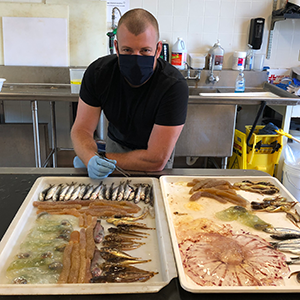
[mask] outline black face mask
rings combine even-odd
[[[121,73],[127,80],[131,85],[136,86],[142,85],[144,83],[150,78],[154,71],[153,68],[155,55],[153,56],[131,55],[127,55],[119,54],[119,64]]]

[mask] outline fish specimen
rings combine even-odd
[[[262,230],[270,234],[270,237],[277,240],[286,240],[291,239],[300,238],[300,232],[299,230],[286,228],[280,227],[268,227]]]
[[[245,225],[253,228],[257,230],[262,230],[269,227],[272,227],[272,225],[268,223],[267,223],[254,214],[253,214],[243,207],[239,206],[233,206],[226,209],[225,210],[215,213],[216,217],[223,221],[227,221],[225,222],[236,220],[241,223]]]
[[[246,191],[262,194],[272,195],[280,192],[279,188],[277,187],[273,184],[269,182],[259,181],[257,181],[253,182],[249,180],[245,180],[243,181],[234,183],[234,186]]]
[[[269,243],[256,235],[248,234],[233,234],[225,236],[218,233],[205,233],[201,232],[193,236],[182,241],[179,245],[180,252],[185,273],[197,284],[201,286],[266,286],[283,285],[283,277],[289,273],[289,268],[285,262],[285,255],[278,251],[271,248]]]
[[[41,192],[39,193],[38,200],[41,201],[66,201],[87,200],[91,200],[95,201],[99,200],[128,201],[134,200],[135,203],[138,203],[139,201],[143,201],[147,204],[153,206],[154,202],[153,189],[152,185],[143,183],[138,183],[133,186],[130,179],[126,181],[122,181],[118,184],[112,182],[109,186],[101,181],[98,185],[87,184],[79,183],[79,184],[72,182],[71,184],[63,183],[55,184],[51,184]]]
[[[101,224],[101,220],[99,219],[97,219],[96,225],[95,225],[93,233],[94,235],[94,239],[95,243],[99,243],[103,241],[104,237],[104,228]]]
[[[35,283],[39,284],[56,283],[62,269],[63,251],[67,244],[73,229],[73,224],[77,224],[70,216],[70,220],[66,220],[64,216],[53,216],[49,214],[43,214],[37,218],[33,227],[25,238],[23,242],[20,246],[20,251],[12,262],[11,262],[6,271],[6,276],[12,283],[19,284],[31,284]]]
[[[144,282],[148,280],[158,273],[159,272],[153,272],[140,269],[133,266],[126,265],[124,266],[116,264],[106,264],[101,268],[103,268],[102,273],[100,276],[93,277],[90,281],[92,283],[103,283],[110,282],[108,283],[118,282],[122,282],[126,283],[133,282],[138,282],[136,281]]]
[[[251,203],[251,207],[254,211],[255,210],[270,212],[287,212],[296,205],[297,202],[287,200],[287,198],[281,196],[277,196],[275,197],[270,197],[264,198],[262,202],[258,202],[252,201]]]
[[[102,258],[109,262],[112,262],[117,263],[126,261],[127,262],[131,264],[138,263],[143,263],[151,261],[152,260],[142,260],[141,258],[135,257],[132,256],[120,250],[113,248],[107,247],[103,247],[100,249],[100,254]]]

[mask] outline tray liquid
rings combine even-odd
[[[233,232],[239,232],[243,230],[259,236],[269,241],[277,241],[269,237],[271,236],[267,233],[253,229],[235,221],[229,222],[223,222],[215,217],[215,213],[234,205],[229,203],[224,204],[220,203],[215,200],[207,198],[202,198],[194,202],[189,201],[190,196],[189,191],[192,187],[187,187],[185,184],[195,178],[201,179],[208,178],[204,176],[161,176],[160,180],[164,202],[168,219],[170,232],[181,286],[188,291],[195,293],[200,293],[207,292],[211,293],[226,292],[300,292],[300,285],[296,280],[295,274],[290,279],[284,278],[285,286],[275,286],[229,287],[203,287],[198,285],[187,276],[186,276],[183,268],[177,241],[176,232],[174,225],[181,219],[195,218],[206,218],[212,220],[216,223],[221,224],[229,224],[233,227]],[[231,183],[238,182],[245,180],[258,181],[267,181],[276,185],[280,190],[280,195],[291,201],[297,201],[276,178],[268,176],[262,177],[255,176],[245,177],[232,177],[220,176],[218,177],[208,177],[214,179],[220,179],[227,180]],[[285,218],[285,213],[256,212],[256,215],[266,222],[270,223],[275,227],[283,227],[297,229],[290,221]],[[244,191],[236,191],[249,201],[259,201],[268,196]],[[300,271],[300,265],[290,265],[291,272],[296,271]],[[284,253],[287,258],[298,256],[294,254]],[[298,203],[296,207],[300,213],[300,207]],[[181,214],[174,214],[174,212],[180,212]]]
[[[157,229],[144,231],[150,234],[147,238],[140,240],[146,243],[139,248],[126,252],[130,255],[144,259],[151,259],[151,262],[135,265],[137,267],[146,270],[160,272],[146,282],[125,283],[69,284],[38,284],[18,285],[8,283],[5,276],[6,270],[9,265],[19,251],[19,246],[25,238],[35,222],[36,216],[36,208],[33,207],[32,202],[38,200],[38,194],[50,184],[67,183],[77,182],[86,184],[90,183],[96,185],[100,182],[86,177],[41,177],[35,182],[7,231],[0,244],[0,293],[8,295],[17,294],[101,294],[134,293],[149,293],[156,292],[169,283],[172,278],[177,276],[175,264],[173,256],[168,255],[172,249],[165,212],[158,180],[154,178],[130,178],[131,184],[140,183],[147,183],[153,186],[155,217],[154,219],[149,216],[139,222],[146,223],[148,227]],[[125,179],[119,177],[117,178],[109,177],[102,181],[109,186],[113,182],[117,185]],[[101,222],[105,229],[105,234],[108,234],[107,228],[115,226],[103,220]],[[145,205],[141,200],[138,204],[142,210],[135,215],[141,214]],[[81,228],[74,227],[74,231]]]

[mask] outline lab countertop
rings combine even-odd
[[[86,169],[62,168],[0,168],[0,236],[2,237],[32,186],[37,178],[44,176],[87,176]],[[229,299],[233,300],[242,298],[245,299],[268,299],[273,300],[290,299],[288,300],[298,299],[298,294],[283,294],[279,293],[275,294],[262,293],[264,294],[251,293],[242,295],[238,293],[230,294],[211,294],[207,293],[199,294],[195,294],[188,292],[181,288],[178,278],[173,278],[170,283],[157,293],[149,294],[132,294],[88,295],[62,295],[28,296],[24,295],[0,296],[1,299],[57,299],[76,299],[129,300],[186,300],[207,299],[213,300],[220,299]],[[134,172],[130,174],[133,176],[146,176],[159,178],[161,175],[206,176],[264,176],[269,175],[263,172],[254,170],[235,170],[213,169],[173,169],[160,172],[144,173],[146,172]],[[117,173],[114,173],[110,176],[121,176]]]
[[[263,87],[248,87],[245,89],[253,92],[253,97],[243,97],[242,93],[237,97],[224,94],[229,93],[234,93],[234,88],[223,87],[216,85],[211,87],[207,86],[198,87],[190,87],[189,104],[223,104],[234,105],[238,104],[249,105],[259,105],[263,100],[269,105],[282,105],[286,106],[291,105],[300,105],[300,97],[291,94],[269,83],[265,83]],[[70,84],[19,83],[4,83],[0,95],[0,100],[17,101],[58,101],[77,102],[79,95],[75,93],[71,93],[71,89]],[[271,96],[261,97],[263,96],[255,96],[256,91],[258,94],[263,91],[268,93],[269,91]],[[199,96],[200,92],[214,94],[214,96]]]

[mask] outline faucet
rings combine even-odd
[[[117,10],[121,18],[122,15],[120,9],[118,7],[114,7],[112,10],[112,31],[108,32],[107,35],[109,38],[109,46],[110,54],[113,54],[113,46],[114,40],[117,30],[117,25],[115,23],[115,10]]]
[[[207,83],[214,83],[219,81],[219,77],[218,76],[214,76],[213,72],[214,70],[215,60],[215,56],[213,53],[211,56],[212,63],[211,64],[211,70],[210,74],[207,79]]]
[[[201,72],[202,69],[196,68],[192,68],[187,62],[183,62],[186,64],[187,68],[187,77],[186,75],[185,79],[192,80],[200,80]],[[197,72],[196,76],[192,77],[190,75],[190,71],[193,70],[197,70]]]

